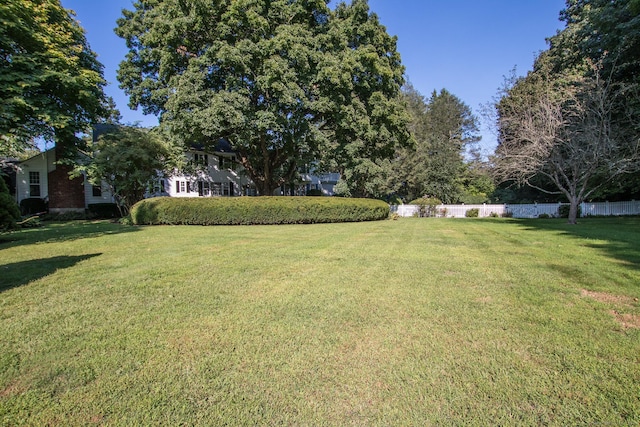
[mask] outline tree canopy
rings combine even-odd
[[[391,165],[391,170],[389,174],[390,190],[409,201],[424,196],[435,197],[445,203],[456,203],[461,201],[466,191],[471,189],[476,180],[477,168],[465,165],[464,152],[479,140],[477,121],[470,108],[454,95],[444,88],[440,92],[434,91],[427,100],[410,84],[403,89],[403,98],[411,115],[410,129],[415,141],[415,146],[398,149]]]
[[[214,144],[222,137],[229,141],[260,194],[265,195],[295,178],[299,166],[315,161],[322,168],[340,169],[355,194],[368,194],[369,165],[392,152],[396,145],[408,139],[400,105],[397,99],[403,71],[394,41],[370,12],[366,0],[357,0],[351,5],[340,4],[333,13],[324,0],[238,0],[230,2],[205,2],[197,0],[165,0],[135,3],[133,11],[124,10],[115,32],[126,40],[129,52],[117,72],[121,86],[130,96],[130,105],[159,116],[161,125],[185,146],[195,143]]]
[[[3,0],[0,6],[0,154],[15,155],[27,147],[35,137],[53,141],[60,145],[60,153],[66,148],[82,143],[75,133],[89,130],[92,124],[110,115],[109,103],[103,91],[105,84],[102,67],[89,47],[82,28],[74,18],[72,12],[63,8],[58,0]]]
[[[577,205],[610,183],[625,179],[640,166],[640,134],[637,126],[640,116],[637,75],[639,62],[633,54],[640,42],[640,24],[638,2],[630,1],[613,2],[568,0],[562,16],[567,23],[567,27],[550,39],[550,48],[536,59],[533,71],[523,78],[516,79],[509,84],[497,105],[500,139],[494,160],[496,176],[502,181],[511,180],[534,187],[544,192],[562,194],[570,203],[569,223],[576,223]]]

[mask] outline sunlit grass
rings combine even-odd
[[[573,227],[556,220],[405,219],[383,222],[292,226],[208,227],[126,227],[103,222],[50,225],[0,237],[0,419],[3,425],[244,425],[267,424],[320,425],[584,424],[637,425],[640,421],[640,313],[640,219],[592,219]]]

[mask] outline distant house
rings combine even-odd
[[[255,187],[238,160],[228,141],[220,139],[211,151],[205,152],[202,145],[194,145],[186,155],[188,166],[184,171],[175,171],[171,174],[159,174],[157,178],[150,182],[146,197],[168,196],[173,197],[227,197],[256,195]],[[91,204],[115,202],[107,185],[94,186],[83,176],[70,179],[71,166],[58,163],[58,156],[54,147],[16,164],[17,170],[15,177],[15,197],[19,205],[23,199],[36,198],[45,200],[51,213],[84,212]],[[312,167],[300,171],[298,180],[276,190],[275,195],[304,195],[313,190],[327,196],[332,196],[334,186],[339,178],[339,173],[315,174]],[[94,143],[103,134],[112,129],[114,125],[99,125],[94,129],[93,136]]]
[[[89,204],[114,202],[107,189],[100,186],[93,186],[82,176],[72,179],[68,176],[73,167],[57,163],[58,158],[55,147],[38,154],[26,160],[17,163],[15,190],[16,201],[20,204],[23,199],[38,198],[48,203],[49,211],[53,213],[78,212],[84,212]]]
[[[211,197],[256,196],[256,189],[251,180],[246,174],[230,144],[224,139],[220,139],[212,151],[205,152],[203,146],[197,145],[192,146],[192,150],[186,154],[189,172],[176,171],[170,176],[160,175],[148,193],[149,197],[161,196],[180,197]],[[296,182],[283,186],[273,194],[278,195],[305,195],[311,190],[320,191],[323,195],[332,196],[334,187],[340,175],[335,173],[319,175],[314,174],[312,169],[307,168],[300,173]]]

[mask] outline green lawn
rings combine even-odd
[[[579,226],[567,226],[564,220],[446,219],[403,218],[397,221],[291,226],[204,227],[196,226],[127,227],[106,222],[55,224],[0,236],[0,425],[447,425],[639,425],[640,417],[640,218],[584,219]]]

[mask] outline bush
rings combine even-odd
[[[16,228],[16,223],[21,217],[19,208],[12,196],[10,194],[7,186],[3,178],[0,175],[0,231]]]
[[[552,217],[548,214],[546,213],[542,213],[538,215],[538,218],[543,219],[547,219]]]
[[[389,205],[379,200],[324,197],[264,197],[210,198],[178,198],[162,197],[144,200],[134,205],[130,213],[132,222],[137,225],[148,224],[221,225],[289,224],[370,221],[386,219],[389,215]]]
[[[437,212],[436,207],[442,204],[442,201],[434,197],[424,197],[413,200],[408,204],[412,205],[419,205],[419,217],[431,217],[436,216]]]
[[[465,217],[474,218],[480,217],[479,216],[479,209],[477,208],[471,208],[473,209],[468,209],[465,213]]]
[[[564,204],[559,206],[558,212],[558,216],[561,218],[567,218],[569,217],[570,205],[568,204]],[[577,219],[581,217],[581,207],[582,206],[578,205],[577,215]]]
[[[89,204],[87,208],[89,216],[95,218],[107,219],[114,218],[120,218],[121,214],[116,204],[114,203],[96,203],[94,204]]]
[[[43,213],[47,211],[47,207],[46,203],[43,199],[39,198],[27,198],[20,201],[20,211],[23,216]]]

